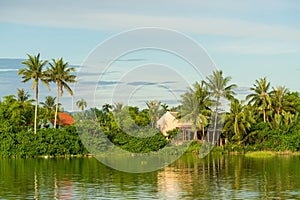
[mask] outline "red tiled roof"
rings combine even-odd
[[[59,124],[66,125],[70,125],[74,124],[74,120],[73,118],[69,113],[65,112],[60,112],[59,114],[58,112]]]

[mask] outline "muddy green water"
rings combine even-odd
[[[169,166],[154,172],[141,174],[133,174],[121,172],[111,169],[100,163],[95,158],[46,159],[0,159],[0,199],[300,199],[300,156],[277,156],[270,158],[249,158],[242,155],[237,156],[211,156],[204,159],[200,159],[194,156],[184,156]]]

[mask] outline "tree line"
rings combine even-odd
[[[97,122],[110,141],[124,149],[134,152],[146,152],[159,150],[170,142],[181,131],[176,129],[169,131],[167,138],[158,131],[156,123],[161,116],[168,111],[177,112],[177,119],[181,122],[190,122],[195,141],[203,141],[208,137],[212,143],[217,143],[231,150],[263,150],[267,149],[276,150],[287,150],[298,151],[300,147],[300,120],[299,116],[300,108],[299,92],[291,92],[285,86],[273,87],[267,78],[261,78],[255,81],[245,99],[237,99],[235,91],[237,85],[231,83],[231,76],[224,76],[223,71],[217,70],[203,80],[197,82],[181,96],[180,105],[171,108],[165,103],[156,100],[145,102],[148,108],[142,109],[135,106],[124,105],[116,102],[114,105],[106,104],[99,108],[92,108],[86,111],[87,105],[85,100],[81,99],[76,102],[77,107],[87,115],[96,115]],[[45,121],[54,119],[54,128],[57,123],[57,116],[61,105],[59,101],[65,89],[70,95],[74,95],[72,90],[68,84],[76,82],[75,68],[71,67],[61,58],[53,59],[49,62],[40,58],[40,53],[34,56],[28,55],[28,59],[21,63],[27,67],[20,69],[18,73],[21,77],[22,82],[32,81],[32,87],[35,91],[35,100],[31,99],[29,93],[23,89],[17,89],[17,95],[9,95],[4,97],[0,104],[0,119],[1,123],[0,132],[3,142],[1,148],[9,149],[22,143],[20,135],[26,138],[28,134],[34,133],[30,141],[37,137],[44,137],[40,133],[46,134],[52,132],[47,130],[39,131],[38,127]],[[39,82],[44,84],[48,89],[51,82],[56,84],[57,93],[56,97],[47,96],[44,102],[39,102]],[[101,143],[101,139],[96,133],[89,133],[89,123],[81,125],[85,132],[84,138],[92,137]],[[224,110],[222,103],[225,98],[229,103],[229,111]],[[79,138],[73,137],[76,129],[72,129],[72,140],[78,142]],[[134,137],[138,135],[152,136],[139,138]],[[7,148],[7,141],[11,141],[11,147]],[[62,130],[63,134],[71,132]],[[63,142],[62,137],[56,141]],[[74,118],[79,117],[74,114]],[[83,152],[82,148],[78,148]]]

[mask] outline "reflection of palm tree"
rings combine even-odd
[[[246,98],[249,102],[250,104],[253,103],[253,104],[258,110],[263,112],[263,121],[266,122],[267,120],[267,110],[270,109],[271,104],[271,100],[269,94],[270,82],[267,82],[266,78],[262,78],[260,79],[255,81],[254,87],[251,87],[250,90],[252,90],[254,93],[248,95]]]
[[[156,124],[157,120],[158,122],[159,116],[159,110],[161,102],[160,102],[156,100],[152,100],[154,101],[146,102],[146,106],[147,105],[149,111],[149,115],[151,122],[151,127],[154,128],[155,128]]]
[[[214,119],[213,137],[213,141],[211,142],[215,143],[215,137],[217,125],[219,108],[221,98],[232,99],[234,94],[233,89],[237,87],[236,84],[234,84],[228,85],[231,80],[231,77],[223,77],[223,73],[220,69],[220,71],[214,71],[213,74],[207,77],[207,81],[206,83],[210,91],[212,96],[215,98],[216,102],[215,114]]]
[[[87,103],[83,98],[81,99],[76,102],[76,106],[77,106],[79,110],[83,111],[85,107],[86,108],[87,107]]]
[[[48,84],[45,80],[46,77],[44,71],[43,72],[43,67],[46,65],[47,61],[44,61],[40,60],[40,54],[37,54],[37,56],[34,56],[28,55],[28,60],[22,62],[22,64],[26,65],[27,67],[19,70],[18,75],[22,75],[22,82],[26,82],[32,79],[33,79],[32,89],[36,88],[35,89],[35,102],[36,100],[35,109],[34,129],[34,134],[36,134],[37,121],[38,103],[38,91],[39,93],[38,86],[39,80],[41,80],[41,82],[48,86]]]
[[[56,107],[55,112],[54,127],[56,128],[57,117],[59,104],[59,97],[62,97],[63,93],[63,88],[64,88],[69,92],[71,96],[73,96],[73,92],[71,88],[69,87],[68,83],[75,83],[76,81],[76,76],[70,73],[75,72],[75,68],[73,67],[69,67],[67,61],[65,64],[62,58],[60,58],[57,60],[52,59],[52,63],[49,63],[50,67],[48,68],[47,69],[47,74],[49,78],[48,80],[49,82],[53,82],[57,84],[57,88]]]
[[[227,119],[225,125],[223,129],[227,133],[231,127],[233,127],[235,136],[234,136],[237,140],[239,145],[241,144],[243,136],[247,134],[247,129],[248,131],[251,127],[251,123],[254,123],[255,121],[247,108],[247,106],[243,106],[237,99],[233,99],[231,102],[230,111],[229,116],[228,114]],[[226,136],[225,144],[227,142],[228,136]]]

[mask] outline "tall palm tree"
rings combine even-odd
[[[218,70],[213,72],[213,74],[208,76],[207,78],[207,82],[205,82],[209,89],[211,94],[211,96],[215,98],[215,102],[216,104],[213,123],[214,123],[213,130],[213,145],[215,142],[215,136],[217,128],[219,107],[221,98],[225,98],[229,100],[233,99],[233,95],[236,93],[232,90],[238,86],[236,84],[232,84],[228,85],[231,80],[231,77],[223,77],[223,72],[220,70]]]
[[[34,134],[36,134],[37,126],[37,120],[38,106],[39,80],[48,87],[48,84],[46,80],[45,71],[43,70],[44,66],[48,63],[45,61],[40,60],[40,56],[39,52],[36,56],[32,56],[28,54],[28,58],[27,60],[22,62],[22,64],[26,65],[28,67],[23,68],[18,71],[18,75],[22,75],[22,82],[27,82],[32,79],[33,81],[32,85],[32,89],[35,89],[35,103],[36,101],[35,108],[34,129]]]
[[[76,106],[77,106],[79,110],[83,111],[87,106],[87,104],[86,100],[84,100],[83,98],[81,99],[76,102]]]
[[[247,135],[247,131],[251,128],[251,123],[254,123],[255,121],[250,112],[247,108],[247,106],[242,105],[242,104],[239,100],[235,99],[234,98],[231,102],[229,115],[227,117],[225,125],[223,128],[224,132],[228,132],[230,127],[233,127],[234,135],[234,137],[237,141],[239,146],[242,142],[243,136]],[[228,134],[226,134],[225,145],[228,139]]]
[[[63,89],[67,90],[71,96],[73,96],[73,92],[68,83],[75,83],[76,81],[76,76],[71,73],[76,71],[74,67],[69,67],[68,63],[63,61],[63,58],[60,58],[56,60],[52,58],[52,63],[49,63],[50,68],[49,66],[47,69],[48,80],[49,82],[53,82],[57,84],[57,90],[56,105],[54,123],[54,127],[56,128],[57,117],[59,104],[59,98],[62,97],[63,93]]]
[[[271,106],[271,99],[269,95],[270,84],[271,83],[267,81],[265,77],[258,80],[256,80],[254,85],[249,89],[254,92],[246,97],[247,100],[249,100],[249,104],[251,104],[256,107],[257,111],[262,111],[263,115],[263,121],[266,122],[267,120],[267,110],[270,110]]]

